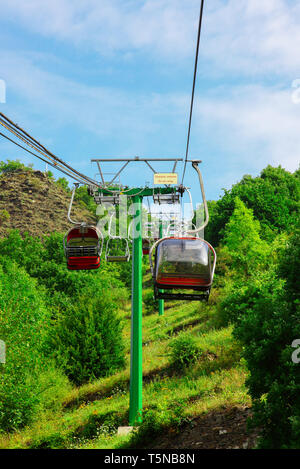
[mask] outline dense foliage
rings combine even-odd
[[[91,287],[87,288],[77,300],[76,304],[65,304],[64,310],[58,314],[52,332],[52,343],[57,362],[62,366],[68,376],[74,383],[79,384],[111,374],[123,367],[125,363],[122,336],[122,326],[116,312],[117,308],[107,285],[99,287],[96,293]]]
[[[300,340],[300,299],[299,292],[300,234],[299,225],[300,171],[291,174],[280,167],[273,168],[269,166],[262,171],[259,177],[246,176],[219,200],[209,202],[210,220],[206,236],[218,250],[218,262],[214,287],[218,316],[216,324],[233,325],[233,333],[238,342],[249,371],[247,384],[253,403],[253,424],[261,429],[260,448],[300,448],[300,363],[292,359],[295,349],[292,345]],[[0,240],[0,338],[7,344],[7,363],[0,366],[0,430],[9,431],[29,423],[43,412],[63,401],[61,397],[70,389],[71,383],[78,385],[113,373],[124,366],[125,360],[119,309],[123,308],[128,299],[131,282],[131,262],[116,266],[102,261],[101,272],[70,272],[66,269],[61,234],[54,233],[43,240],[11,231],[8,237]],[[189,333],[181,333],[170,342],[170,366],[180,373],[200,358],[201,351]],[[95,204],[83,186],[76,193],[76,199],[95,214]],[[0,163],[0,173],[28,170],[19,162],[8,161]],[[152,291],[146,290],[143,297],[146,315],[156,307]],[[66,180],[62,178],[54,182],[69,193],[70,189]],[[144,260],[144,273],[148,267]]]
[[[17,171],[32,171],[32,166],[27,166],[19,161],[20,160],[6,160],[6,162],[2,161],[0,161],[0,173],[7,173]]]
[[[100,276],[97,272],[69,272],[66,268],[62,245],[62,235],[55,233],[42,240],[26,235],[22,238],[17,231],[11,231],[8,237],[0,240],[0,269],[1,284],[0,307],[0,338],[5,341],[7,349],[7,363],[0,368],[0,429],[12,429],[29,422],[43,401],[45,394],[41,387],[49,388],[45,372],[53,382],[53,375],[63,390],[67,385],[67,378],[63,378],[62,371],[73,383],[80,384],[110,374],[124,366],[124,349],[122,339],[122,324],[119,319],[118,310],[127,299],[128,293],[114,268],[103,263]],[[46,393],[48,401],[53,399],[53,394]]]
[[[263,240],[260,235],[263,230],[250,209],[247,209],[241,200],[236,197],[234,211],[225,227],[223,238],[224,242],[220,250],[220,260],[231,266],[227,270],[228,278],[225,284],[220,305],[220,315],[226,323],[231,322],[235,325],[234,334],[243,346],[243,355],[247,363],[250,373],[247,383],[253,402],[254,414],[253,423],[262,429],[262,437],[259,444],[264,448],[297,448],[300,443],[300,364],[292,361],[292,344],[294,340],[300,338],[299,282],[298,278],[299,268],[300,240],[299,229],[295,226],[290,225],[289,230],[292,234],[274,234],[272,242]]]
[[[47,360],[44,353],[46,340],[50,322],[49,313],[43,300],[43,294],[39,290],[35,281],[20,267],[6,259],[2,259],[2,264],[0,268],[0,332],[2,340],[6,343],[7,351],[7,360],[5,366],[0,367],[0,429],[10,430],[29,422],[43,400],[45,406],[53,405],[53,396],[57,396],[58,393],[63,394],[68,387],[67,380],[55,367],[52,360]],[[48,391],[50,387],[52,392],[50,397]]]
[[[299,217],[300,199],[300,170],[293,173],[288,172],[279,166],[276,168],[269,166],[261,172],[260,177],[245,176],[229,190],[224,190],[224,196],[215,203],[210,204],[210,222],[206,230],[207,239],[216,247],[223,240],[226,226],[234,210],[235,204],[235,198],[238,197],[248,208],[252,209],[255,219],[259,221],[261,225],[262,235],[263,239],[272,240],[279,233],[283,231],[289,231],[290,227],[294,225]]]

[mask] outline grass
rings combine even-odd
[[[187,302],[166,303],[165,314],[159,317],[157,311],[149,312],[143,317],[143,424],[138,433],[120,437],[116,434],[118,426],[128,425],[129,397],[130,327],[130,304],[123,310],[124,330],[124,337],[127,353],[127,365],[125,370],[114,375],[71,390],[65,399],[63,410],[42,415],[29,427],[10,435],[0,436],[0,448],[97,448],[110,449],[143,445],[151,437],[164,431],[171,435],[183,425],[208,412],[225,407],[251,404],[244,385],[247,371],[240,357],[240,349],[233,339],[231,327],[223,328],[219,326],[215,305]],[[187,367],[180,370],[172,368],[169,345],[176,335],[183,333],[193,336],[201,352],[199,360]]]

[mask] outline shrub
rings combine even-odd
[[[8,211],[4,209],[2,210],[0,210],[0,222],[1,224],[9,220],[10,219],[10,215]]]
[[[52,348],[57,361],[63,368],[70,379],[78,385],[113,373],[122,368],[125,363],[125,358],[122,334],[122,324],[117,314],[118,310],[108,290],[99,288],[97,292],[90,289],[83,291],[81,296],[77,298],[77,301],[65,306],[65,309],[60,312],[54,324],[52,339]]]
[[[3,173],[7,173],[17,171],[32,171],[32,168],[27,166],[26,166],[18,160],[6,160],[6,162],[2,161],[0,161],[0,172]]]
[[[47,176],[49,180],[54,181],[54,176],[52,172],[51,171],[47,171],[46,173],[46,177]]]
[[[69,192],[70,191],[69,184],[66,178],[62,177],[63,178],[58,178],[55,182],[56,184],[65,190]]]
[[[23,239],[18,230],[10,230],[9,234],[7,238],[0,239],[0,249],[1,255],[6,257],[12,260],[17,264],[21,266],[31,275],[31,270],[36,268],[34,267],[40,264],[43,260],[44,254],[43,245],[40,239],[32,237],[25,233]]]
[[[201,354],[201,350],[197,345],[196,339],[192,336],[185,332],[180,334],[174,339],[170,342],[169,347],[171,350],[171,363],[174,368],[179,371],[195,362]]]
[[[39,390],[38,392],[39,400],[36,411],[35,421],[41,415],[48,411],[59,411],[62,409],[65,399],[72,389],[72,385],[63,371],[55,366],[55,363],[47,358],[47,362],[43,369],[39,371],[38,382]],[[34,377],[30,376],[28,382],[30,383]]]
[[[147,291],[143,296],[143,302],[145,306],[145,312],[148,314],[154,313],[158,308],[158,300],[155,299],[154,294],[152,289],[151,291]]]
[[[23,239],[17,231],[12,231],[7,239],[0,240],[0,250],[9,263],[13,260],[23,266],[31,277],[35,277],[43,291],[44,299],[54,322],[54,327],[51,331],[51,338],[44,343],[44,351],[50,357],[54,357],[74,382],[79,383],[104,376],[123,366],[124,362],[124,355],[121,331],[121,324],[117,314],[116,301],[119,307],[127,301],[128,293],[123,284],[117,277],[118,270],[103,261],[100,272],[71,272],[67,270],[62,247],[62,236],[54,233],[43,241],[26,235]]]

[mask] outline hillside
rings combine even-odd
[[[64,398],[62,411],[45,415],[31,426],[13,434],[0,438],[0,448],[126,448],[130,447],[160,449],[167,448],[250,448],[255,446],[257,431],[247,432],[247,419],[250,414],[251,401],[245,388],[246,369],[240,361],[240,353],[231,335],[231,328],[218,327],[215,316],[215,304],[208,306],[195,303],[179,304],[167,304],[164,316],[159,317],[155,309],[151,314],[145,313],[143,325],[143,386],[144,426],[137,436],[117,436],[118,426],[128,425],[130,342],[130,302],[121,314],[125,324],[124,333],[127,360],[126,369],[111,376],[79,387],[75,387]],[[174,370],[170,356],[170,343],[184,332],[194,337],[202,351],[201,359],[196,363],[181,370]],[[144,284],[150,282],[147,274]]]
[[[4,285],[0,300],[0,331],[3,335],[13,325],[8,338],[16,348],[15,360],[18,365],[20,345],[22,367],[0,368],[0,419],[1,415],[1,398],[9,390],[12,408],[3,410],[0,431],[0,448],[61,448],[74,449],[150,448],[154,449],[191,448],[255,448],[258,438],[257,421],[269,429],[269,420],[256,420],[252,431],[247,428],[248,417],[255,413],[254,399],[266,394],[259,389],[257,394],[253,393],[248,383],[260,384],[268,373],[279,381],[281,376],[299,376],[299,369],[290,365],[290,344],[296,335],[295,324],[300,332],[297,305],[292,302],[298,288],[299,256],[294,255],[296,245],[299,251],[299,236],[295,227],[294,242],[288,243],[291,234],[282,232],[277,236],[274,229],[273,244],[260,237],[260,226],[253,214],[240,199],[235,198],[233,211],[225,231],[225,246],[218,246],[218,264],[213,289],[208,303],[181,301],[165,302],[164,316],[158,316],[158,305],[153,300],[153,290],[148,261],[144,258],[143,298],[143,422],[138,431],[126,436],[118,436],[118,427],[128,425],[130,368],[131,305],[130,300],[131,264],[118,265],[106,262],[103,257],[98,272],[71,272],[66,269],[60,234],[54,235],[43,243],[13,235],[7,239],[0,239],[0,285]],[[10,217],[1,227],[1,236],[11,227],[37,235],[66,230],[69,193],[58,183],[38,171],[17,171],[0,177],[0,212],[6,210]],[[32,354],[33,363],[43,360],[43,345],[35,350],[35,341],[41,339],[39,319],[47,340],[54,334],[55,369],[36,368],[36,380],[31,381],[27,399],[33,410],[28,417],[22,406],[25,387],[19,389],[19,370],[26,369],[21,377],[25,381],[32,373],[31,363],[23,363]],[[124,355],[124,366],[108,368],[104,374],[97,368],[103,356],[98,340],[105,329],[112,334],[106,342],[115,345],[121,337],[120,348],[114,352]],[[284,394],[282,416],[288,407],[285,402],[294,403],[300,380],[295,378],[295,385],[289,395]],[[73,216],[79,219],[89,219],[89,212],[77,203]],[[280,352],[286,346],[287,360],[284,364],[277,357],[273,358],[273,341]],[[16,339],[25,332],[34,345],[30,349]],[[270,368],[264,357],[270,352],[276,367]],[[275,437],[268,447],[281,447],[275,439],[277,427],[273,426]],[[295,443],[286,431],[288,443],[298,447],[297,432]],[[21,419],[15,413],[15,401],[20,408]],[[280,425],[291,424],[288,414]],[[273,337],[273,330],[282,331],[282,336]],[[32,395],[41,397],[39,402],[30,401]],[[278,363],[284,371],[276,376]],[[63,365],[68,358],[71,371]],[[285,196],[284,203],[289,204],[291,198]],[[259,347],[262,351],[260,355],[253,354]],[[32,333],[32,326],[36,322],[36,331]],[[278,398],[275,394],[274,400],[277,408]],[[288,290],[282,289],[285,280]],[[45,350],[49,353],[48,341]]]
[[[126,425],[128,420],[130,343],[130,304],[128,300],[121,314],[124,326],[123,335],[126,351],[126,369],[108,377],[73,389],[63,396],[62,409],[58,412],[48,412],[27,428],[9,436],[2,435],[0,447],[80,447],[96,447],[146,446],[160,448],[183,448],[252,447],[255,441],[255,433],[249,434],[245,431],[250,402],[244,386],[246,370],[240,363],[240,355],[231,337],[231,328],[219,327],[215,319],[214,298],[209,306],[193,303],[166,303],[165,315],[159,318],[155,305],[149,308],[144,302],[143,342],[144,346],[144,405],[146,422],[153,415],[162,421],[158,425],[165,432],[162,439],[160,430],[149,439],[148,431],[137,443],[129,437],[117,437],[116,432],[118,425]],[[38,236],[56,231],[63,232],[71,225],[66,221],[70,195],[55,181],[39,171],[17,170],[0,176],[0,212],[6,210],[9,214],[9,219],[3,222],[0,231],[2,238],[11,227]],[[170,345],[173,340],[185,332],[194,337],[203,352],[201,361],[180,372],[174,370],[170,361]],[[90,212],[77,202],[74,206],[73,218],[86,220],[91,218]],[[144,298],[151,296],[151,283],[149,272],[144,278]]]
[[[9,218],[3,216],[0,225],[0,236],[5,236],[8,229],[18,229],[22,233],[27,232],[31,235],[41,236],[56,231],[64,233],[71,226],[67,219],[67,215],[70,199],[70,195],[58,184],[51,178],[39,171],[29,170],[17,170],[12,172],[2,173],[0,180],[0,218],[4,209],[8,212]],[[75,202],[73,206],[72,216],[75,220],[92,221],[92,214],[79,203]]]

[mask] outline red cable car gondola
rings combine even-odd
[[[143,255],[149,255],[150,249],[150,240],[145,238],[145,239],[142,240],[142,251]]]
[[[65,253],[67,260],[67,266],[69,270],[87,270],[98,269],[100,266],[100,258],[102,250],[103,240],[101,232],[95,226],[88,226],[83,224],[83,225],[72,228],[65,235],[63,243]]]
[[[142,251],[143,255],[149,255],[151,247],[151,245],[157,241],[158,241],[159,238],[155,238],[151,239],[143,238],[142,241]]]
[[[154,287],[154,293],[156,298],[161,299],[167,299],[208,300],[213,279],[216,261],[216,253],[211,245],[203,239],[195,237],[173,237],[171,238],[163,238],[155,245],[155,264],[153,269]]]

